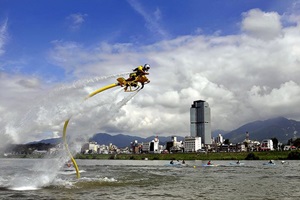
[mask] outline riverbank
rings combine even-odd
[[[300,151],[270,151],[266,152],[220,152],[198,153],[183,153],[161,154],[78,154],[73,158],[78,159],[97,159],[108,160],[112,159],[121,160],[146,160],[144,159],[151,160],[186,160],[300,160]],[[21,154],[17,155],[13,155],[3,156],[0,158],[42,158],[50,156],[31,154]]]
[[[109,159],[130,160],[146,160],[144,159],[153,160],[173,160],[171,159],[178,160],[245,160],[249,159],[260,160],[286,160],[295,158],[289,157],[291,151],[271,151],[267,152],[250,152],[252,153],[246,152],[220,152],[198,153],[184,153],[162,154],[113,154],[115,155],[109,154],[77,154],[74,159]],[[300,152],[293,151],[300,155]]]

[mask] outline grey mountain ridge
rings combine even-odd
[[[300,122],[290,119],[283,117],[274,118],[262,121],[256,121],[248,123],[234,130],[228,132],[221,130],[216,130],[212,132],[212,137],[216,137],[220,134],[222,134],[224,139],[229,139],[230,142],[234,143],[243,142],[246,137],[246,132],[249,132],[249,140],[257,140],[261,142],[264,138],[265,139],[277,138],[280,143],[286,144],[288,140],[294,137],[298,137],[300,132]],[[130,146],[130,143],[136,140],[140,143],[143,142],[148,142],[153,140],[156,136],[152,136],[145,138],[138,136],[133,136],[121,134],[116,135],[112,135],[105,133],[98,133],[89,139],[89,141],[94,141],[99,144],[103,144],[108,145],[111,143],[119,147],[123,147]],[[61,138],[55,138],[53,139],[48,139],[39,141],[31,142],[32,143],[49,143],[53,144],[61,142]],[[172,140],[172,136],[158,136],[161,144],[165,144],[165,142]],[[178,141],[183,141],[184,137],[180,136],[176,136]]]

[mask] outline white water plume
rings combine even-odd
[[[70,122],[68,128],[67,133],[73,133],[71,134],[66,134],[70,137],[75,137],[80,135],[91,136],[101,129],[110,119],[112,119],[119,114],[119,109],[123,106],[138,93],[138,91],[130,93],[122,99],[120,101],[120,96],[124,93],[123,89],[115,91],[105,94],[105,99],[100,95],[92,97],[94,98],[89,99],[81,105],[75,114],[70,118]],[[88,124],[88,128],[83,125]],[[94,119],[93,116],[98,116]]]
[[[107,77],[98,77],[84,81],[79,81],[67,87],[62,87],[58,90],[53,90],[40,100],[40,99],[33,100],[34,106],[22,117],[16,117],[14,121],[4,127],[3,135],[8,134],[17,142],[19,137],[33,138],[38,134],[42,134],[41,138],[51,137],[51,133],[56,135],[62,132],[64,121],[70,118],[70,122],[67,131],[68,146],[73,155],[79,151],[83,143],[87,142],[88,138],[103,128],[107,122],[119,114],[120,109],[140,91],[125,93],[123,88],[114,89],[109,92],[105,91],[101,94],[96,95],[91,98],[84,100],[87,95],[82,89],[92,82],[96,82],[107,79]],[[34,190],[51,185],[56,180],[62,165],[70,158],[65,150],[59,155],[50,159],[41,159],[37,166],[26,169],[26,173],[15,174],[8,183],[7,187],[14,190]],[[70,89],[75,86],[78,89]],[[57,95],[61,93],[65,95]],[[69,91],[65,93],[62,91]]]
[[[13,120],[9,120],[3,127],[0,133],[0,138],[7,138],[3,141],[9,141],[10,137],[14,143],[19,143],[22,138],[35,138],[35,135],[47,133],[45,139],[50,138],[62,131],[63,122],[72,116],[82,112],[86,109],[88,110],[96,106],[101,106],[110,103],[102,94],[103,100],[101,99],[99,104],[96,105],[88,104],[82,100],[88,95],[87,90],[94,90],[91,85],[95,88],[95,83],[101,82],[111,78],[115,78],[129,74],[129,72],[107,76],[96,77],[89,79],[79,80],[67,85],[61,86],[50,91],[46,95],[41,98],[32,99],[32,106],[23,116],[15,115],[13,111],[10,114]],[[107,92],[105,96],[109,96]]]
[[[138,90],[135,92],[129,93],[131,94],[125,97],[119,102],[118,101],[115,105],[111,105],[110,107],[110,111],[107,115],[106,114],[107,118],[111,118],[116,115],[117,111],[118,113],[118,110],[120,110],[122,106],[126,105],[126,103],[130,101],[140,90]]]
[[[81,88],[88,86],[90,84],[95,83],[106,80],[107,79],[119,77],[122,77],[129,74],[131,72],[124,72],[126,73],[122,73],[113,75],[106,76],[96,77],[89,79],[79,80],[74,82],[70,85],[64,85],[54,90],[53,93],[66,92],[64,91],[71,90]]]
[[[49,158],[39,159],[39,162],[38,162],[33,166],[26,169],[22,170],[22,173],[18,173],[13,176],[8,182],[6,186],[8,188],[12,190],[37,190],[46,187],[50,185],[54,182],[63,166],[67,161],[68,160],[68,156],[65,151],[61,151],[55,158]]]

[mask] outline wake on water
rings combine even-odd
[[[130,93],[122,99],[119,98],[120,94],[124,94],[123,88],[105,94],[105,96],[99,95],[84,102],[82,100],[87,95],[85,91],[89,85],[103,81],[109,78],[113,78],[125,75],[130,73],[123,73],[110,76],[96,77],[91,79],[81,80],[75,82],[69,85],[65,85],[48,92],[48,94],[27,112],[24,117],[19,120],[19,123],[11,124],[2,131],[5,135],[6,131],[12,130],[19,135],[18,133],[22,133],[23,137],[31,132],[39,132],[43,133],[46,129],[53,132],[62,133],[63,122],[71,116],[72,116],[71,122],[76,120],[75,125],[82,123],[83,119],[88,120],[89,127],[88,131],[92,134],[91,129],[98,130],[101,126],[100,122],[105,122],[110,119],[115,117],[122,106],[123,106],[136,95],[140,90]],[[13,190],[35,190],[53,185],[71,185],[74,183],[74,179],[70,180],[63,180],[57,176],[61,173],[61,168],[69,158],[66,152],[64,151],[59,153],[55,158],[43,159],[31,169],[26,169],[27,173],[16,174],[12,175],[6,180],[0,180],[0,184],[6,188]],[[80,136],[80,129],[73,127],[74,123],[70,123],[70,128],[68,128],[72,134],[67,134],[70,141],[73,137],[71,151],[74,152],[82,145],[75,141],[74,136]],[[88,116],[89,113],[98,113],[97,122],[93,122]],[[114,180],[101,180],[99,181],[116,181]]]

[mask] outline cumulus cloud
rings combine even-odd
[[[296,33],[300,31],[297,26],[283,27],[279,26],[280,16],[276,13],[264,13],[258,10],[250,10],[245,20],[257,14],[274,18],[277,25],[273,36],[283,35],[275,40],[268,41],[253,39],[253,33],[239,35],[219,36],[185,36],[143,47],[136,52],[129,49],[125,55],[132,57],[131,63],[139,63],[140,57],[150,62],[152,66],[150,75],[151,83],[142,91],[144,95],[138,95],[128,104],[134,104],[139,110],[139,105],[145,114],[147,109],[163,115],[170,115],[175,119],[181,116],[181,121],[185,122],[185,127],[176,127],[183,133],[188,133],[189,108],[193,101],[200,99],[207,100],[212,107],[213,127],[217,128],[230,129],[252,120],[256,120],[257,114],[256,110],[257,104],[253,105],[253,96],[249,96],[254,84],[262,88],[267,88],[262,95],[266,95],[275,88],[279,88],[290,81],[299,84],[297,76],[299,72],[298,66],[299,38]],[[170,132],[167,128],[171,122],[166,123],[155,119],[163,118],[153,114],[148,114],[146,119],[160,124],[153,125],[152,130],[164,127],[165,132]],[[144,118],[135,112],[125,112],[126,116],[136,119]],[[91,57],[104,57],[105,53],[99,51],[94,53]],[[111,60],[101,60],[102,66],[111,66]],[[278,112],[274,109],[273,114],[287,116],[287,112]],[[123,53],[111,55],[110,58],[122,58]],[[269,102],[261,102],[261,105],[269,107]],[[267,117],[271,116],[261,113],[258,117]],[[285,109],[290,110],[287,103]],[[115,121],[115,127],[120,125]],[[121,69],[125,69],[121,63]]]
[[[242,30],[246,31],[249,34],[257,38],[259,38],[265,40],[270,40],[275,38],[281,35],[281,31],[282,27],[279,14],[275,12],[269,12],[267,13],[262,11],[258,9],[254,9],[243,14],[244,18],[242,22]]]
[[[280,112],[283,116],[288,115],[293,115],[298,112],[294,109],[300,101],[300,87],[299,83],[295,83],[294,81],[288,81],[283,83],[277,88],[272,88],[272,89],[264,87],[258,86],[253,86],[248,93],[249,96],[249,100],[253,106],[263,115],[270,116],[270,118],[273,114],[273,111],[276,110]],[[264,107],[266,106],[260,102],[268,102],[268,107]]]
[[[131,48],[131,44],[115,44],[101,43],[91,47],[71,42],[56,42],[50,54],[52,62],[60,65],[77,78],[76,82],[54,87],[45,95],[43,88],[47,87],[44,81],[28,77],[1,75],[1,91],[5,91],[5,98],[0,99],[0,111],[8,114],[1,118],[0,122],[4,130],[2,136],[14,135],[13,139],[21,138],[22,131],[26,131],[27,139],[43,137],[43,131],[61,132],[64,120],[72,116],[68,129],[72,137],[88,137],[97,132],[120,133],[143,136],[158,135],[189,135],[189,127],[190,107],[194,100],[204,100],[208,102],[211,108],[212,122],[212,129],[232,130],[246,123],[256,120],[280,116],[300,120],[300,116],[295,108],[300,102],[299,58],[300,52],[300,28],[298,24],[286,26],[280,25],[280,16],[276,13],[268,13],[258,10],[252,10],[244,15],[241,25],[245,32],[241,34],[222,36],[215,35],[211,36],[199,35],[184,36],[137,48]],[[118,87],[102,93],[82,103],[82,99],[90,92],[111,83],[115,83],[118,76],[144,63],[150,63],[151,67],[149,77],[151,81],[144,89],[137,93],[124,93],[122,89]],[[262,26],[266,23],[272,23],[271,32],[266,31]],[[8,122],[15,121],[21,117],[23,123],[18,126]],[[266,19],[260,19],[259,25],[252,21],[259,16]],[[85,76],[93,76],[89,80]]]

